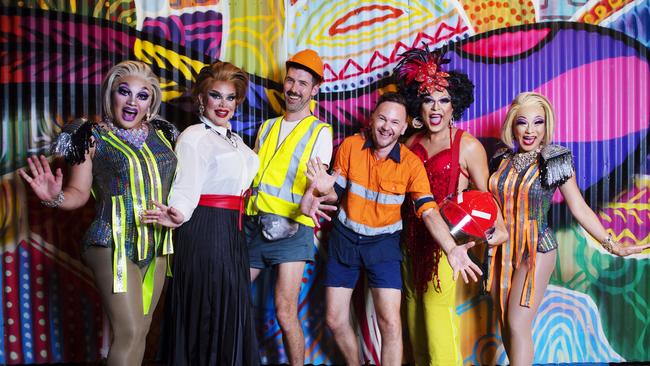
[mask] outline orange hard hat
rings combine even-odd
[[[287,70],[291,64],[296,64],[306,68],[323,80],[324,76],[324,66],[322,61],[320,57],[316,51],[310,49],[306,49],[298,52],[286,61]]]

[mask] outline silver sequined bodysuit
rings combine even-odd
[[[123,242],[127,258],[143,267],[151,261],[155,252],[159,254],[163,251],[161,243],[169,234],[169,230],[153,224],[141,224],[136,216],[154,200],[166,203],[176,167],[177,160],[170,143],[159,129],[151,128],[143,146],[139,149],[122,140],[96,124],[93,128],[93,136],[95,140],[95,153],[93,159],[93,194],[96,201],[96,216],[86,233],[83,240],[84,249],[90,246],[115,247],[115,241]]]

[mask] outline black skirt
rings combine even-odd
[[[173,276],[170,280],[166,298],[162,354],[169,365],[259,365],[259,356],[252,315],[251,305],[249,263],[248,252],[243,233],[238,226],[239,212],[227,209],[199,206],[195,210],[190,220],[177,229],[174,244]]]

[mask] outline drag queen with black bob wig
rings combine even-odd
[[[159,225],[143,222],[141,215],[151,200],[166,201],[177,162],[172,146],[177,135],[176,127],[158,117],[162,95],[158,79],[147,65],[138,61],[124,61],[112,67],[101,86],[103,120],[99,122],[79,120],[66,124],[53,147],[53,152],[64,156],[67,163],[71,165],[69,181],[63,188],[63,174],[58,168],[54,175],[45,156],[28,158],[30,175],[23,170],[19,172],[46,206],[66,210],[73,210],[86,205],[92,189],[95,200],[96,215],[84,237],[82,259],[93,272],[95,284],[111,325],[112,336],[107,365],[141,365],[144,353],[146,338],[155,308],[161,294],[167,260],[163,257],[172,253],[170,230]]]
[[[445,49],[438,49],[431,52],[427,48],[408,50],[395,69],[399,90],[408,102],[408,113],[412,117],[411,126],[416,131],[405,143],[422,161],[426,169],[434,199],[439,205],[448,195],[463,191],[471,186],[482,191],[487,191],[488,169],[486,152],[481,143],[469,133],[455,127],[454,122],[459,120],[464,112],[474,101],[474,85],[465,73],[458,71],[445,71],[444,66],[450,61],[444,58]],[[451,268],[444,253],[414,213],[414,209],[407,209],[404,236],[405,259],[402,264],[407,312],[407,323],[414,359],[416,365],[462,365],[463,358],[460,352],[459,326],[455,308],[456,286]],[[496,226],[502,229],[490,231],[487,236],[489,244],[493,245],[505,241],[507,235],[499,218]]]

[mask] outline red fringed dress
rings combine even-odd
[[[405,214],[406,224],[402,243],[406,254],[403,264],[403,276],[407,310],[407,324],[416,365],[462,365],[458,332],[459,327],[455,307],[456,284],[453,280],[452,271],[443,252],[437,242],[433,239],[422,221],[416,217],[412,205],[407,205]],[[426,149],[420,142],[425,133],[418,134],[410,148],[422,161],[425,167],[435,201],[439,204],[449,195],[456,192],[460,174],[467,175],[459,166],[460,141],[464,131],[458,129],[453,137],[450,129],[450,148],[441,151],[430,158]]]

